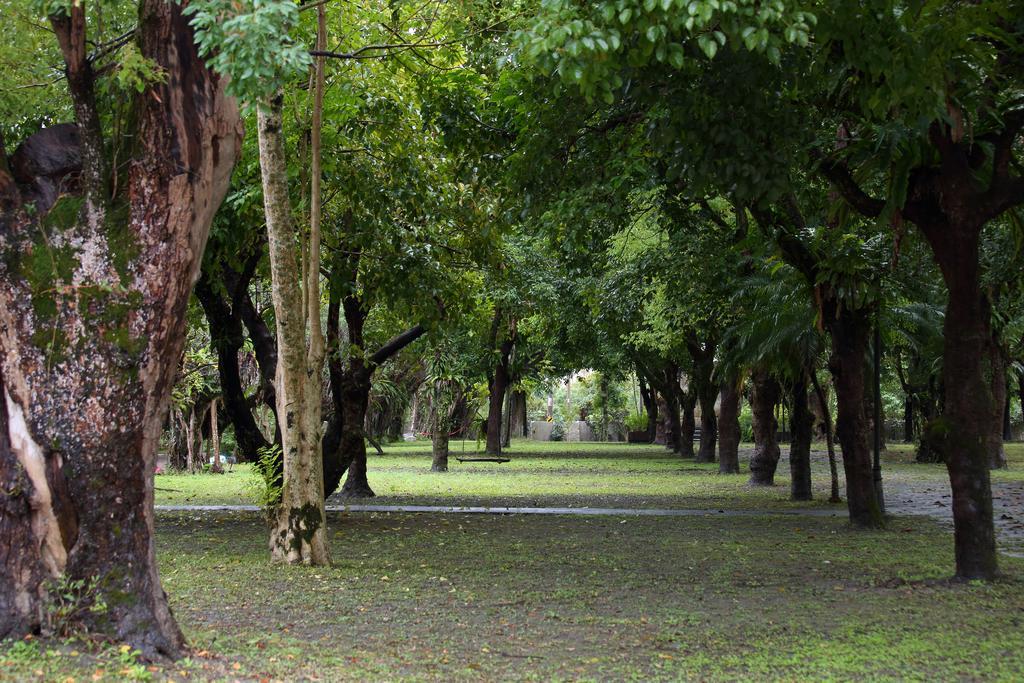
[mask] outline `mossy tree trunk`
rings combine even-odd
[[[311,238],[305,261],[318,263],[315,271],[310,265],[303,273],[297,256],[301,244],[293,220],[289,196],[282,117],[283,98],[279,94],[258,110],[259,149],[270,258],[277,341],[276,395],[283,459],[283,475],[281,496],[271,526],[270,547],[272,559],[293,564],[324,565],[329,563],[324,507],[320,413],[321,375],[325,345],[319,327],[319,295],[311,296],[314,291],[318,292],[319,244]],[[307,324],[311,332],[307,348]]]
[[[118,196],[111,196],[87,47],[84,2],[51,19],[66,63],[66,75],[76,117],[71,144],[55,151],[64,159],[77,158],[81,167],[64,170],[79,177],[80,194],[63,194],[55,205],[41,178],[0,174],[0,348],[4,433],[0,440],[0,486],[21,480],[17,495],[2,497],[0,539],[0,635],[19,636],[42,628],[48,598],[45,579],[80,581],[89,587],[78,595],[80,620],[92,630],[125,641],[151,658],[182,656],[186,647],[159,581],[153,541],[153,477],[157,448],[184,339],[186,307],[214,213],[222,202],[242,140],[236,104],[224,96],[220,83],[197,56],[191,30],[179,4],[145,0],[141,4],[137,37],[141,54],[155,63],[166,78],[148,86],[135,102],[133,158]],[[43,131],[34,140],[54,139],[53,131]],[[102,600],[104,609],[86,609]]]

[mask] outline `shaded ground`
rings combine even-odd
[[[943,482],[928,482],[915,481],[898,483],[886,492],[887,512],[894,515],[927,515],[940,521],[945,528],[952,529],[952,497],[948,485]],[[1004,553],[1024,558],[1024,482],[997,481],[992,484],[994,519],[998,541]]]
[[[390,505],[665,508],[728,510],[768,510],[779,511],[825,509],[845,515],[845,505],[828,505],[829,484],[827,458],[821,444],[811,452],[815,501],[796,503],[789,500],[789,464],[784,447],[774,487],[749,487],[746,472],[752,448],[745,444],[740,453],[742,475],[719,476],[716,464],[704,465],[676,458],[660,446],[628,446],[621,444],[558,444],[517,441],[509,451],[512,463],[457,463],[454,454],[476,453],[476,442],[454,442],[450,472],[441,474],[430,472],[429,443],[387,445],[385,456],[370,455],[370,482],[379,495],[375,498],[347,501],[336,495],[329,498],[328,504]],[[883,472],[888,511],[893,514],[929,515],[951,526],[949,482],[943,465],[923,465],[913,462],[913,447],[894,443],[883,457]],[[250,502],[243,489],[250,478],[248,466],[242,465],[223,477],[172,475],[157,477],[157,503],[166,505],[241,504]],[[998,538],[1005,552],[1024,554],[1024,444],[1008,444],[1009,469],[992,473]],[[841,463],[839,469],[841,491],[845,492]]]
[[[953,564],[951,532],[929,516],[895,517],[887,531],[852,531],[840,517],[771,515],[658,517],[402,514],[368,513],[329,516],[334,567],[308,568],[269,565],[265,527],[255,513],[159,513],[156,541],[164,586],[195,651],[192,658],[169,667],[145,667],[115,645],[100,646],[81,641],[0,643],[0,680],[413,680],[974,680],[1024,680],[1024,558],[1001,557],[1006,578],[993,584],[949,584]],[[517,459],[521,470],[452,472],[451,476],[422,474],[423,453],[371,459],[371,482],[390,494],[378,501],[406,503],[424,498],[451,503],[469,494],[488,502],[542,499],[594,505],[610,500],[653,501],[729,500],[745,511],[768,503],[773,510],[795,509],[788,502],[787,463],[780,463],[779,487],[752,490],[742,477],[723,477],[650,448],[627,460],[620,450],[538,453]],[[907,455],[894,448],[885,465],[891,511],[902,496],[943,499],[944,469],[905,463]],[[245,472],[221,476],[157,477],[160,497],[224,498],[241,503]],[[1019,486],[1023,453],[1013,450],[1010,472],[996,474],[996,488]],[[827,493],[824,459],[815,456],[818,501]],[[399,486],[434,481],[429,497]]]

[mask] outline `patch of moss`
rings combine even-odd
[[[127,287],[130,283],[130,265],[137,257],[139,253],[138,241],[130,228],[129,221],[130,213],[128,203],[120,202],[111,206],[107,212],[104,226],[111,262],[120,277],[122,286]]]
[[[289,519],[288,526],[292,533],[291,537],[286,539],[289,549],[300,553],[303,546],[311,544],[315,534],[320,528],[322,524],[322,519],[318,506],[308,503],[300,507],[289,508]]]
[[[64,231],[78,224],[84,201],[84,196],[62,195],[43,217],[43,226],[49,234]]]

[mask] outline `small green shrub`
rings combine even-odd
[[[260,507],[264,515],[268,520],[274,517],[281,500],[283,489],[283,472],[278,465],[281,459],[281,449],[279,445],[275,444],[258,450],[258,461],[250,471],[250,477],[245,486],[246,495],[255,504]]]
[[[647,429],[647,417],[646,413],[631,413],[625,420],[625,424],[629,431],[639,431]]]
[[[552,431],[550,437],[550,441],[562,441],[565,437],[565,426],[563,422],[559,421],[555,421],[553,424]]]
[[[63,637],[69,637],[80,631],[83,617],[87,614],[101,615],[107,612],[108,606],[98,588],[99,582],[95,579],[72,579],[62,574],[59,578],[49,581],[46,587],[49,598],[45,614],[48,633]]]

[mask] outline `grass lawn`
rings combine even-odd
[[[76,641],[32,641],[0,645],[0,680],[28,680],[423,680],[1006,680],[1024,680],[1024,559],[1000,557],[1005,578],[990,585],[946,583],[953,566],[951,533],[927,517],[896,517],[885,531],[853,531],[842,518],[761,516],[644,518],[410,514],[335,514],[328,517],[334,565],[328,569],[270,565],[265,526],[254,513],[159,513],[156,538],[162,577],[176,614],[195,650],[190,659],[171,666],[147,667],[116,647]],[[612,500],[695,505],[703,492],[747,509],[765,504],[786,506],[786,461],[781,462],[779,486],[765,492],[746,488],[745,477],[720,477],[711,470],[668,458],[656,447],[560,446],[517,444],[508,470],[453,464],[449,475],[430,475],[424,446],[389,447],[389,455],[370,458],[370,482],[393,501],[481,499],[503,504],[537,499],[606,504]],[[158,476],[157,487],[188,490],[189,502],[239,502],[246,475],[237,469],[227,476]],[[887,482],[943,481],[944,468],[908,464],[894,451],[886,463]],[[1024,468],[1024,451],[1013,449],[1011,473]],[[164,490],[158,502],[183,502]],[[816,462],[816,478],[825,484],[821,462]]]
[[[719,476],[717,464],[699,464],[673,456],[660,446],[589,443],[549,443],[517,440],[507,452],[513,460],[508,463],[460,463],[454,458],[462,452],[463,442],[453,442],[449,473],[430,473],[430,443],[422,441],[387,445],[383,456],[371,452],[368,462],[370,483],[379,497],[358,501],[364,504],[396,504],[657,507],[752,509],[781,509],[827,506],[829,487],[827,462],[823,444],[815,444],[812,462],[815,501],[800,504],[789,501],[789,469],[785,446],[773,488],[752,488],[747,485],[747,465],[753,444],[741,445],[741,476]],[[251,477],[250,466],[243,463],[224,475],[161,475],[156,478],[156,504],[236,504],[252,502],[245,492]],[[895,444],[883,455],[883,475],[887,485],[929,482],[949,488],[945,466],[914,463],[912,446]],[[994,482],[1024,482],[1024,444],[1008,444],[1009,469],[992,473]],[[476,453],[477,442],[464,443],[465,453]],[[842,466],[839,462],[839,472],[842,485]]]

